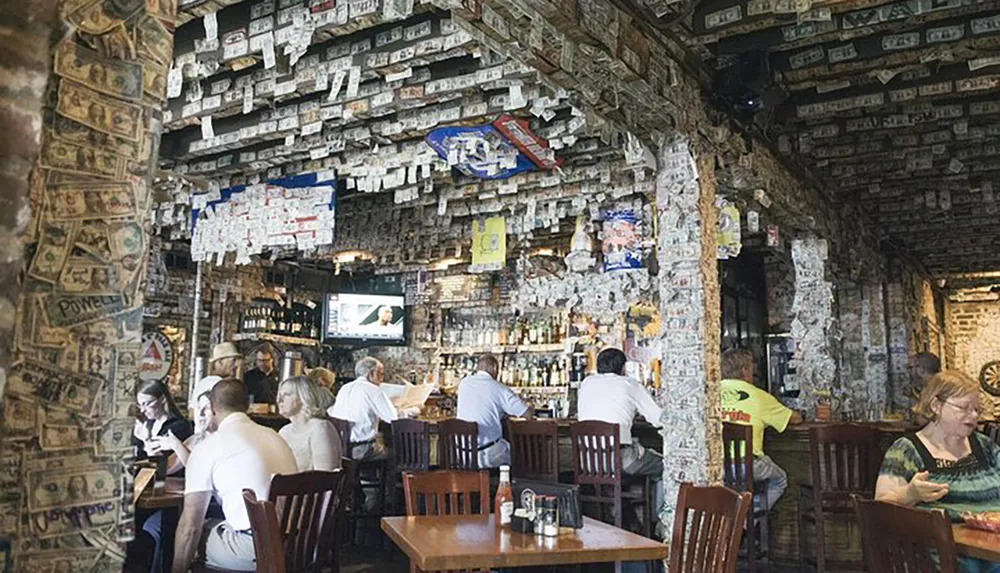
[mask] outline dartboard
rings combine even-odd
[[[1000,361],[993,361],[984,365],[981,371],[980,376],[981,385],[985,391],[995,396],[1000,396]]]

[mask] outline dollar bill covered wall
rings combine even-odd
[[[50,35],[29,12],[42,9],[50,2],[3,3],[0,21],[20,26],[1,49],[0,63],[22,56],[52,70],[45,83],[29,72],[5,71],[4,89],[26,102],[33,94],[46,103],[42,115],[32,117],[31,129],[37,131],[41,149],[34,164],[23,169],[22,179],[30,185],[30,214],[18,204],[17,185],[4,185],[6,218],[15,213],[23,226],[22,242],[5,243],[25,246],[23,287],[13,314],[16,323],[3,397],[1,533],[10,570],[120,571],[124,560],[123,543],[133,538],[131,416],[139,358],[148,230],[149,182],[157,152],[166,72],[172,50],[175,0],[65,0],[52,7],[59,33]],[[19,144],[6,131],[5,144]]]

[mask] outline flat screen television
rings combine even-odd
[[[365,341],[386,344],[405,344],[405,308],[403,295],[389,295],[338,293],[331,293],[326,295],[324,303],[324,339],[330,341]]]

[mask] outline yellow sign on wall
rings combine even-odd
[[[502,269],[506,261],[506,225],[504,217],[494,217],[489,219],[473,221],[472,264],[469,271],[476,272],[494,271]]]

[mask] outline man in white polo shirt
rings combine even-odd
[[[597,359],[597,374],[588,376],[581,384],[578,394],[578,417],[580,421],[593,420],[619,424],[619,429],[624,474],[650,476],[653,480],[655,516],[662,504],[663,492],[661,484],[663,469],[663,455],[654,450],[646,448],[633,439],[631,432],[634,418],[638,414],[655,427],[661,427],[662,408],[658,406],[646,388],[637,381],[625,376],[626,356],[620,349],[608,348],[599,353]]]
[[[206,565],[212,568],[242,571],[255,571],[255,552],[249,518],[242,497],[242,489],[253,489],[259,499],[267,499],[273,475],[297,473],[297,467],[294,456],[286,442],[275,431],[255,423],[245,414],[249,406],[246,386],[239,380],[230,378],[217,382],[211,392],[213,417],[218,429],[191,452],[186,468],[184,508],[177,528],[173,573],[187,573],[194,558],[196,548],[201,547]],[[206,511],[213,495],[220,499],[225,520],[205,519]]]
[[[458,391],[457,419],[476,422],[478,426],[478,462],[480,468],[492,468],[510,464],[510,444],[502,438],[502,420],[507,416],[531,418],[534,411],[512,389],[497,381],[499,374],[499,363],[496,357],[490,354],[484,354],[478,359],[476,372],[459,382]]]
[[[383,443],[378,440],[379,420],[389,423],[401,418],[419,415],[420,408],[412,408],[398,411],[387,396],[380,388],[384,375],[384,367],[380,361],[371,357],[365,357],[358,361],[355,367],[356,379],[344,385],[337,394],[335,403],[327,411],[329,416],[349,421],[351,425],[350,447],[352,459],[359,461],[377,460],[387,458],[388,452]]]

